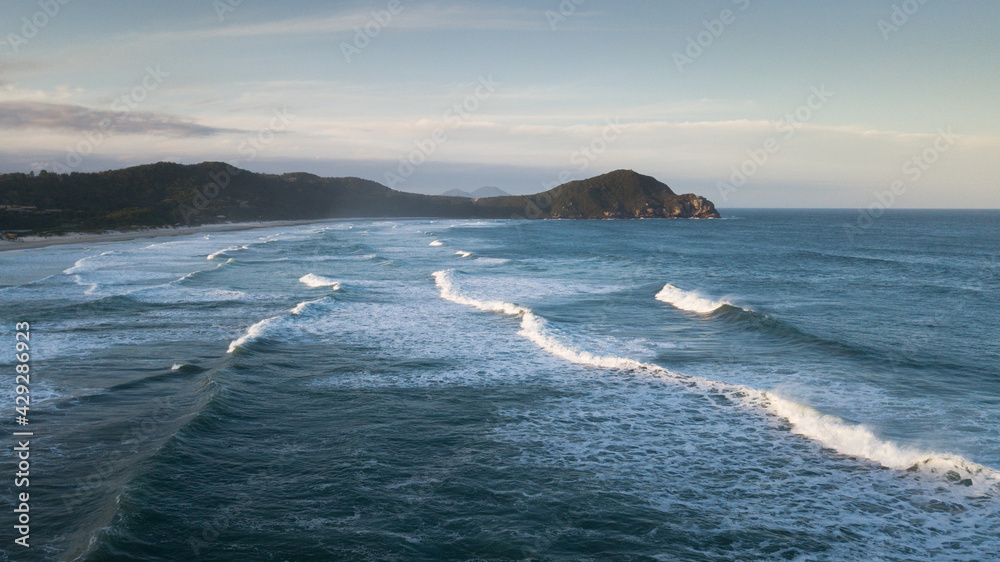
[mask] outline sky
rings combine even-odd
[[[947,208],[1000,208],[1000,4],[994,0],[688,1],[593,0],[435,1],[402,0],[265,2],[261,0],[2,1],[0,9],[0,172],[104,170],[161,161],[188,163],[219,160],[251,171],[364,177],[407,192],[434,193],[492,185],[514,194],[536,193],[561,183],[624,168],[654,176],[678,192],[705,195],[720,207]]]

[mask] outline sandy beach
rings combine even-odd
[[[176,228],[170,227],[154,228],[126,231],[110,231],[99,233],[69,233],[61,235],[31,235],[22,237],[12,241],[6,240],[0,241],[0,252],[26,250],[58,245],[85,244],[105,242],[126,241],[137,239],[179,236],[210,232],[221,232],[298,225],[320,222],[333,222],[345,219],[324,219],[322,220],[276,221],[233,223],[215,224]]]

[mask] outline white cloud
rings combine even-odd
[[[403,2],[401,12],[391,16],[384,28],[419,30],[549,30],[548,24],[542,11],[509,8],[495,5],[452,5],[447,7],[436,4],[419,5]],[[261,37],[281,35],[338,34],[350,34],[376,20],[373,13],[385,10],[384,6],[373,5],[372,9],[361,9],[318,17],[310,16],[247,24],[220,25],[195,29],[163,32],[149,36],[143,36],[142,40],[160,40],[173,41],[180,40]]]

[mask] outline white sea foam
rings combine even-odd
[[[442,246],[443,244],[443,243],[437,240],[434,240],[428,245],[437,247],[438,246]]]
[[[172,282],[167,284],[137,289],[125,292],[130,298],[139,302],[158,304],[198,303],[215,303],[252,300],[253,296],[245,292],[220,289],[194,289],[183,287]]]
[[[245,334],[230,343],[227,353],[232,353],[247,343],[255,341],[268,334],[272,328],[279,327],[286,329],[290,326],[290,319],[288,315],[280,315],[265,319],[250,326]],[[323,302],[329,300],[324,298],[299,303],[288,312],[293,316],[299,316],[308,310],[308,308],[317,303]]]
[[[518,316],[530,311],[529,309],[512,304],[500,301],[482,301],[464,296],[457,289],[454,285],[452,269],[433,273],[437,285],[441,293],[442,298],[460,304],[473,307],[488,312],[496,312],[514,316]]]
[[[88,256],[76,261],[73,266],[63,271],[64,274],[70,274],[93,269],[93,268],[89,262],[103,256],[116,255],[122,254],[121,252],[115,251],[107,251],[95,256]]]
[[[670,304],[678,309],[701,314],[707,314],[713,312],[723,306],[731,303],[724,301],[715,301],[702,296],[696,292],[683,290],[669,283],[654,297],[658,300]]]
[[[300,315],[308,309],[311,305],[327,300],[325,299],[319,299],[311,301],[306,301],[299,303],[293,308],[290,311],[291,314],[296,315]]]
[[[76,261],[73,266],[63,271],[64,274],[72,274],[83,269],[85,263],[90,257],[86,257]]]
[[[227,254],[227,252],[249,249],[249,245],[244,245],[242,246],[235,246],[220,250],[208,255],[207,258],[209,260],[213,260],[219,257]]]
[[[184,367],[183,366],[183,365],[179,363],[174,363],[171,368],[171,371],[177,371]]]
[[[889,440],[881,439],[865,426],[851,424],[835,416],[824,414],[812,408],[781,397],[772,392],[763,392],[768,410],[789,422],[793,432],[820,442],[844,455],[872,460],[886,467],[901,470],[916,467],[933,471],[957,470],[962,477],[975,476],[995,481],[1000,480],[1000,472],[972,462],[958,455],[926,451],[913,447],[901,446]]]
[[[91,295],[95,293],[99,287],[99,284],[95,283],[88,283],[83,280],[80,275],[73,275],[74,282],[82,286],[88,287],[84,292],[84,294]]]
[[[501,258],[477,257],[475,261],[479,264],[492,265],[499,265],[509,263],[510,259]]]
[[[462,251],[461,250],[456,252],[455,251],[455,255],[459,255],[463,258],[468,258],[473,256],[472,252],[468,252]]]
[[[300,278],[299,281],[304,284],[312,288],[319,288],[328,287],[335,291],[340,289],[341,283],[329,278],[310,273]]]
[[[268,328],[281,322],[284,316],[275,316],[258,322],[250,327],[245,334],[230,343],[227,353],[232,353],[248,342],[256,341],[257,339],[265,334]]]
[[[434,272],[433,276],[443,299],[482,310],[521,317],[520,334],[549,353],[575,363],[610,369],[644,371],[656,376],[705,391],[724,395],[735,403],[750,407],[763,408],[770,413],[789,422],[794,433],[816,441],[842,454],[873,461],[889,468],[904,470],[915,467],[936,472],[957,471],[964,477],[976,477],[991,481],[991,486],[1000,483],[1000,472],[975,463],[957,455],[928,452],[902,446],[879,437],[866,427],[849,423],[837,417],[823,414],[807,406],[780,397],[775,394],[742,385],[714,381],[673,372],[661,366],[616,356],[599,356],[563,343],[547,328],[545,319],[535,314],[528,308],[507,302],[478,300],[462,294],[455,285],[452,270]]]
[[[229,248],[227,249],[221,250],[210,254],[207,256],[207,260],[213,260],[220,256],[224,255],[227,251],[230,251],[235,248]]]
[[[613,369],[654,369],[668,373],[666,369],[653,365],[648,365],[629,359],[611,356],[600,356],[565,345],[549,333],[546,320],[535,314],[528,308],[500,301],[482,301],[462,295],[455,287],[451,270],[435,272],[433,275],[444,299],[486,311],[521,317],[521,327],[520,334],[550,353],[575,363]]]

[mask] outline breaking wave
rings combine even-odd
[[[929,452],[911,447],[902,446],[888,440],[881,439],[865,426],[851,424],[835,416],[824,414],[812,408],[778,396],[772,392],[764,392],[770,411],[789,422],[794,433],[816,440],[844,455],[872,460],[888,468],[903,470],[927,468],[934,472],[959,470],[959,474],[983,477],[1000,481],[1000,472],[977,464],[957,455]]]
[[[667,303],[681,310],[703,314],[709,314],[727,305],[735,306],[726,301],[718,301],[707,298],[694,291],[686,291],[668,283],[663,288],[655,297],[659,301]]]
[[[264,335],[269,327],[277,324],[283,320],[284,316],[275,316],[261,321],[254,324],[248,328],[247,332],[240,337],[230,343],[227,353],[231,354],[242,347],[246,343],[255,341]]]
[[[115,255],[120,255],[122,252],[114,251],[107,251],[95,256],[87,256],[76,261],[73,266],[63,271],[64,274],[71,274],[92,269],[94,269],[87,263],[102,256]]]
[[[220,250],[208,255],[207,258],[209,260],[214,260],[221,256],[227,256],[228,251],[229,252],[249,249],[249,245],[244,245],[242,246],[235,246]]]
[[[237,350],[242,348],[245,344],[254,342],[266,337],[268,334],[273,333],[272,328],[279,328],[286,330],[292,327],[292,317],[305,316],[309,309],[318,303],[326,302],[330,299],[324,298],[314,300],[298,303],[296,306],[289,310],[287,314],[270,317],[260,321],[250,326],[244,334],[230,343],[227,354],[231,354]]]
[[[953,481],[970,486],[972,477],[988,481],[992,487],[1000,486],[1000,472],[973,462],[958,455],[936,453],[899,445],[891,441],[880,438],[863,425],[852,424],[835,416],[824,414],[814,409],[768,392],[741,385],[715,381],[674,372],[658,365],[622,357],[597,355],[564,343],[547,328],[547,321],[528,308],[507,302],[478,300],[461,293],[455,285],[452,269],[432,273],[442,299],[485,311],[520,317],[520,334],[547,352],[574,363],[604,368],[646,372],[663,379],[714,394],[722,394],[735,403],[761,409],[788,422],[792,432],[815,441],[844,455],[873,461],[885,467],[900,470],[927,470],[932,473],[944,472]]]
[[[310,273],[300,278],[299,281],[304,284],[312,288],[318,288],[329,287],[333,290],[339,290],[341,285],[340,282],[334,280],[326,277],[317,275]]]

